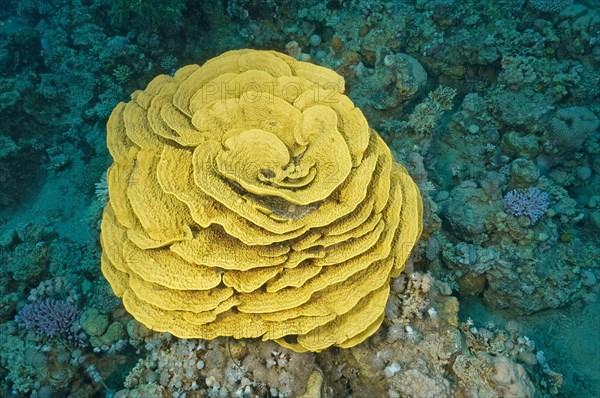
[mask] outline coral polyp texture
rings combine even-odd
[[[162,75],[152,80],[144,91],[135,91],[130,102],[117,105],[108,122],[108,146],[114,161],[108,172],[109,201],[102,218],[102,271],[129,312],[152,330],[169,332],[179,337],[211,339],[221,336],[270,339],[297,351],[320,351],[330,346],[353,347],[375,332],[382,322],[391,278],[400,273],[422,229],[422,205],[418,189],[403,167],[394,162],[387,146],[369,126],[361,111],[344,94],[344,79],[333,71],[272,51],[240,50],[225,53],[202,64],[180,68],[173,77]]]

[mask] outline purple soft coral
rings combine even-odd
[[[48,337],[52,337],[64,333],[68,335],[73,324],[79,318],[79,311],[76,306],[68,302],[51,299],[45,299],[45,300],[34,302],[23,307],[18,313],[16,318],[19,323],[27,329],[33,329],[40,334]]]
[[[549,197],[547,193],[535,187],[530,188],[521,192],[514,190],[507,193],[504,197],[504,206],[507,212],[508,213],[514,216],[519,216],[524,215],[530,217],[532,224],[536,223],[538,219],[542,217],[546,212],[549,206]]]

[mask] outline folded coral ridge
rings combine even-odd
[[[179,337],[211,339],[220,336],[270,339],[298,351],[319,351],[331,346],[353,347],[375,332],[382,322],[391,277],[399,275],[422,229],[422,207],[419,191],[403,167],[394,162],[387,146],[369,126],[361,111],[344,94],[344,79],[333,71],[272,51],[238,50],[225,53],[200,65],[189,65],[178,70],[173,77],[159,75],[142,91],[135,91],[129,103],[120,103],[113,111],[107,125],[107,143],[114,162],[108,170],[109,200],[103,215],[101,234],[103,273],[128,310],[137,320],[156,331],[169,332]]]

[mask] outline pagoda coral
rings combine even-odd
[[[104,212],[101,231],[102,271],[129,312],[152,330],[169,332],[179,337],[211,339],[220,336],[271,339],[296,351],[320,351],[330,346],[349,347],[358,344],[376,331],[382,322],[391,278],[400,273],[422,229],[422,205],[418,189],[404,168],[393,161],[389,149],[344,92],[344,79],[333,71],[272,51],[240,50],[225,53],[203,64],[183,67],[172,77],[159,75],[142,91],[136,91],[129,103],[120,103],[113,111],[107,125],[107,143],[114,162],[108,171],[109,202]]]

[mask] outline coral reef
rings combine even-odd
[[[151,392],[157,395],[168,391],[177,396],[203,391],[208,397],[251,396],[300,397],[309,390],[312,373],[318,373],[314,355],[309,353],[301,354],[279,346],[272,342],[261,343],[255,340],[235,340],[220,338],[207,342],[200,340],[177,340],[169,336],[154,335],[146,340],[145,347],[149,352],[147,357],[140,360],[128,376],[125,385],[128,389],[118,392],[116,396],[131,397],[139,396]],[[315,396],[320,395],[320,389]]]
[[[478,328],[470,321],[459,324],[457,320],[458,302],[446,293],[451,292],[447,285],[435,280],[429,275],[413,272],[397,279],[393,285],[382,328],[362,344],[347,350],[328,350],[318,354],[294,352],[268,341],[260,343],[255,340],[237,340],[221,337],[208,342],[201,340],[179,340],[168,334],[153,333],[135,321],[130,333],[131,343],[146,350],[147,355],[140,359],[127,378],[125,388],[116,393],[115,397],[163,396],[168,393],[178,397],[199,394],[210,397],[248,396],[300,397],[373,396],[406,397],[437,397],[460,396],[471,393],[493,397],[533,397],[535,385],[524,369],[538,365],[536,357],[542,358],[532,341],[515,330],[510,331],[491,324]],[[556,393],[562,382],[560,375],[547,367],[543,374],[544,391]],[[524,365],[517,362],[520,358],[527,358]]]
[[[183,397],[230,396],[380,397],[415,396],[600,396],[600,284],[599,235],[600,227],[600,11],[595,0],[408,0],[396,3],[367,0],[330,1],[230,0],[223,2],[177,1],[25,0],[3,2],[0,11],[0,352],[0,397],[96,396]],[[220,337],[210,341],[179,338],[150,331],[128,314],[100,272],[100,225],[109,185],[102,177],[111,161],[106,145],[105,123],[115,106],[161,73],[171,75],[184,64],[201,63],[225,51],[241,48],[269,49],[333,70],[345,79],[346,95],[356,104],[418,185],[423,199],[423,233],[403,271],[392,283],[381,328],[361,344],[349,349],[330,348],[318,353],[297,353],[268,341]],[[47,336],[16,321],[19,311],[41,302],[67,302],[82,312],[64,335]],[[548,206],[535,223],[528,215],[513,215],[502,199],[511,191],[523,192],[533,188],[548,194]]]

